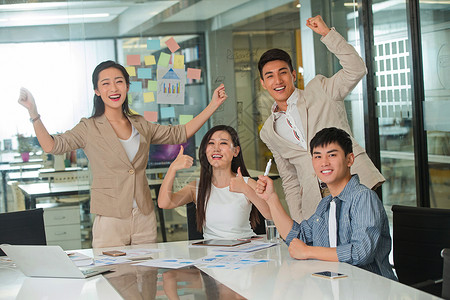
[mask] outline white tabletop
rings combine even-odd
[[[322,262],[313,260],[301,261],[290,258],[285,243],[275,247],[253,252],[252,257],[273,259],[269,262],[238,270],[210,269],[201,269],[206,273],[244,297],[250,299],[440,299],[436,297],[345,263]],[[74,298],[93,299],[113,299],[121,298],[108,281],[100,275],[90,279],[82,280],[78,279],[28,278],[13,267],[0,266],[0,299],[13,299],[19,296],[31,295],[49,299],[69,299],[72,294]],[[145,248],[160,248],[162,252],[151,254],[155,258],[185,258],[196,259],[213,253],[214,247],[193,248],[189,246],[190,242],[186,241],[144,245],[126,247],[106,248],[110,249]],[[330,280],[311,276],[312,273],[327,270],[347,274],[347,278]],[[78,251],[91,256],[100,254],[104,249],[86,249]]]

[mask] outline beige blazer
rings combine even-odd
[[[343,68],[330,78],[318,75],[308,83],[304,90],[298,90],[299,94],[297,106],[305,133],[308,146],[307,150],[286,140],[277,134],[274,129],[274,118],[273,114],[267,119],[260,133],[260,137],[272,152],[280,175],[291,217],[298,222],[309,218],[315,211],[321,199],[321,195],[317,177],[312,166],[309,143],[316,133],[325,127],[335,127],[343,129],[352,135],[343,100],[347,95],[357,84],[366,73],[366,68],[364,63],[353,47],[345,41],[343,37],[333,29],[330,33],[321,39],[330,51],[335,54]],[[358,173],[362,184],[372,188],[386,181],[373,164],[362,147],[352,138],[355,162],[351,169],[352,173]]]
[[[154,214],[154,207],[145,171],[147,166],[150,144],[176,144],[186,142],[186,131],[184,125],[170,126],[155,124],[146,121],[142,116],[138,115],[129,117],[130,121],[140,134],[140,144],[134,160],[130,162],[126,153],[118,138],[106,117],[103,115],[95,118],[83,118],[73,129],[61,134],[53,136],[56,144],[50,153],[55,154],[62,154],[79,148],[83,149],[89,160],[93,180],[91,186],[91,198],[90,209],[91,213],[112,217],[125,218],[131,215],[133,201],[134,197],[139,208],[144,215]]]

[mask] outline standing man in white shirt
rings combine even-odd
[[[314,213],[318,204],[326,192],[326,185],[320,182],[312,167],[309,143],[316,133],[325,127],[335,127],[340,128],[351,134],[344,103],[344,99],[363,77],[366,73],[365,64],[352,45],[348,44],[344,38],[332,28],[328,27],[319,15],[308,19],[306,25],[321,36],[321,40],[327,47],[339,60],[343,68],[330,78],[318,75],[308,83],[304,90],[295,88],[296,72],[293,68],[291,58],[285,51],[278,49],[270,49],[262,55],[258,64],[262,85],[275,101],[272,107],[272,114],[266,121],[260,133],[260,137],[273,154],[281,179],[291,217],[298,222],[308,218]],[[367,155],[364,149],[352,138],[355,161],[351,169],[352,174],[358,174],[363,184],[370,188],[374,189],[382,184],[385,180]]]

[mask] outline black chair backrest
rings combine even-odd
[[[203,234],[197,230],[196,213],[196,208],[195,203],[191,202],[187,204],[186,205],[187,212],[188,238],[190,240],[194,240],[203,239]]]
[[[46,245],[46,239],[44,226],[43,211],[42,207],[41,209],[36,209],[4,213],[0,213],[0,244],[23,245]],[[5,255],[5,253],[0,250],[0,255]]]
[[[450,300],[450,248],[447,248],[442,251],[442,255],[444,260],[443,275],[442,295],[442,298]]]
[[[259,234],[264,234],[266,233],[265,224],[265,219],[259,211],[258,210],[259,222],[255,228],[253,230],[256,234],[261,235]]]
[[[392,206],[393,216],[393,253],[394,265],[398,278],[400,282],[408,285],[412,285],[429,280],[437,280],[442,278],[443,260],[441,256],[442,248],[450,248],[450,209],[444,209],[413,207],[396,205]],[[428,287],[421,288],[421,289],[432,294],[440,296],[442,288],[440,284]]]

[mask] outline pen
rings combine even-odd
[[[267,176],[269,173],[271,167],[272,161],[272,159],[268,159],[270,160],[267,162],[266,168],[264,174],[264,176]]]

